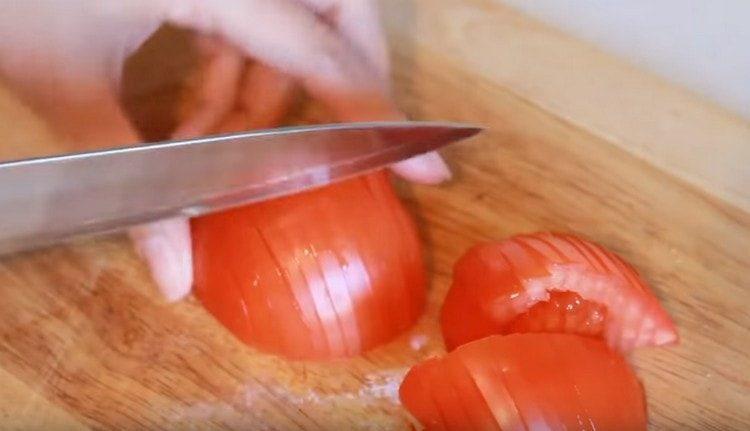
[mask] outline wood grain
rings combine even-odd
[[[537,22],[505,6],[498,0],[415,0],[411,1],[385,0],[385,22],[398,47],[410,46],[410,54],[419,58],[440,55],[483,77],[547,111],[587,130],[708,192],[750,211],[750,123],[698,96],[548,26]]]
[[[460,37],[444,28],[448,14],[484,12],[489,23],[508,18],[519,27],[542,28],[487,1],[437,1],[431,4],[390,2],[387,17],[394,48],[395,92],[400,103],[413,118],[464,120],[489,127],[483,136],[445,151],[457,178],[444,187],[422,187],[398,183],[399,189],[419,222],[428,258],[432,281],[427,314],[412,331],[392,343],[355,359],[322,364],[291,362],[257,352],[236,341],[192,299],[172,306],[160,301],[144,267],[123,237],[110,237],[0,259],[0,427],[4,429],[410,429],[410,421],[395,399],[398,383],[409,364],[443,350],[434,317],[450,281],[451,265],[466,248],[478,241],[543,229],[574,231],[614,249],[640,268],[677,322],[683,342],[679,347],[638,352],[633,358],[647,389],[652,429],[750,429],[750,315],[745,311],[750,303],[750,215],[737,203],[725,203],[708,187],[697,187],[669,170],[649,164],[575,114],[576,121],[543,103],[533,96],[445,47],[445,37]],[[18,107],[7,92],[0,92],[0,139],[16,148],[1,154],[7,157],[15,151],[54,151],[54,140],[28,111]],[[699,117],[730,135],[735,120],[715,113]],[[635,108],[625,99],[621,105],[605,105],[610,117]],[[666,130],[681,130],[682,119],[665,114]],[[470,43],[463,48],[475,57],[488,47]],[[597,74],[596,62],[591,69],[579,68],[579,74]],[[636,142],[641,129],[629,136]]]

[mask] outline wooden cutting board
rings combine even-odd
[[[647,390],[652,429],[750,429],[750,215],[748,211],[750,125],[713,105],[490,1],[476,0],[384,1],[388,32],[394,51],[395,93],[401,105],[413,118],[459,120],[488,126],[483,136],[444,151],[456,174],[452,183],[438,188],[398,184],[400,192],[419,223],[432,279],[427,313],[414,329],[392,343],[354,359],[327,363],[295,363],[260,353],[239,343],[192,299],[171,306],[157,296],[146,269],[123,237],[111,237],[5,258],[0,261],[0,429],[410,429],[409,419],[397,401],[398,383],[408,367],[420,359],[444,351],[434,318],[450,281],[452,263],[473,242],[524,232],[550,229],[577,232],[622,254],[642,271],[677,323],[683,341],[678,347],[639,351],[632,357]],[[4,90],[0,92],[0,139],[5,157],[55,151],[54,138]],[[138,97],[158,106],[164,86],[144,86]],[[162,112],[151,106],[153,118]]]

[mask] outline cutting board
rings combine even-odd
[[[124,237],[114,236],[3,258],[0,267],[0,429],[254,429],[259,430],[410,429],[411,421],[396,399],[399,382],[408,367],[423,358],[444,352],[435,317],[450,282],[452,263],[472,244],[521,232],[556,230],[574,232],[612,248],[640,269],[677,323],[682,341],[678,347],[640,350],[631,358],[646,388],[652,429],[750,429],[750,218],[747,203],[750,125],[703,100],[493,2],[479,0],[387,1],[383,4],[392,48],[396,99],[412,118],[466,121],[488,127],[483,136],[447,149],[444,154],[456,175],[446,186],[426,187],[397,182],[398,190],[419,224],[431,280],[427,312],[414,329],[389,344],[353,359],[322,363],[291,362],[259,352],[238,342],[192,298],[170,305],[159,298],[146,269]],[[4,89],[0,93],[0,139],[5,157],[57,151],[54,136]],[[159,108],[171,86],[159,81],[136,89],[132,101],[144,103],[152,134],[167,130],[156,121],[171,111]]]

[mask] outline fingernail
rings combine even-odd
[[[448,180],[453,176],[447,165],[439,154],[435,152],[431,152],[417,157],[394,164],[392,168],[397,174],[409,180],[420,183],[429,184],[438,184]]]
[[[190,292],[193,280],[192,263],[192,256],[189,244],[189,235],[186,241],[182,238],[185,234],[183,226],[170,226],[185,221],[177,220],[170,220],[136,228],[131,232],[137,251],[146,261],[159,290],[167,301],[172,302],[182,299]]]

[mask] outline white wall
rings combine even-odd
[[[497,0],[503,2],[621,56],[632,62],[713,99],[728,108],[750,119],[750,0]]]

